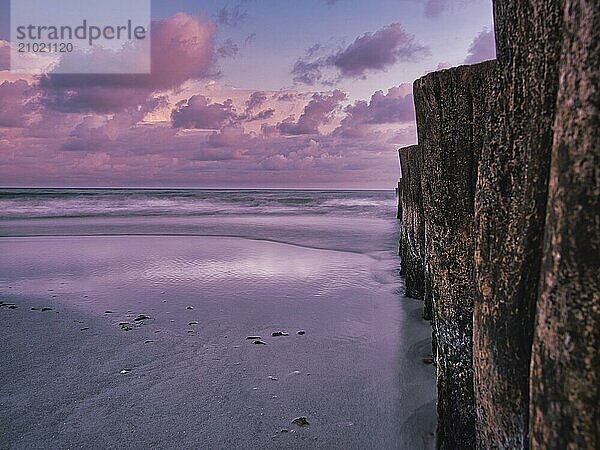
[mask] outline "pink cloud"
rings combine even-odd
[[[32,114],[38,107],[36,100],[36,92],[35,87],[30,85],[26,80],[18,80],[13,82],[5,81],[0,84],[0,127],[15,128],[22,128],[27,126]]]
[[[41,79],[41,85],[46,91],[47,103],[58,110],[69,111],[89,111],[112,112],[142,103],[152,92],[176,88],[187,80],[208,78],[219,75],[216,69],[217,53],[215,46],[216,25],[179,12],[171,18],[153,21],[151,39],[152,51],[151,74],[112,75],[64,74],[49,74]]]

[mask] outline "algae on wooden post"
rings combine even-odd
[[[425,224],[425,258],[426,284],[429,288],[433,306],[433,322],[437,371],[438,407],[438,440],[441,448],[475,448],[475,424],[472,352],[474,229],[474,200],[479,156],[483,142],[482,116],[488,113],[481,104],[486,104],[488,80],[495,69],[495,62],[487,62],[472,66],[464,66],[430,74],[414,82],[414,91],[420,149],[422,153],[421,184]]]
[[[401,260],[402,270],[405,277],[406,295],[413,298],[424,299],[424,233],[423,212],[421,190],[421,160],[420,149],[415,145],[399,149],[402,174],[402,191],[401,202],[403,210],[401,236]],[[426,304],[424,315],[426,318],[428,309]]]

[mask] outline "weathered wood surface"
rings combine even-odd
[[[403,186],[401,200],[403,213],[400,244],[401,250],[401,261],[402,271],[405,278],[406,295],[413,298],[424,299],[424,229],[421,187],[421,154],[418,146],[415,145],[399,149],[402,172],[402,182]],[[428,308],[426,304],[424,316],[427,316]]]
[[[592,449],[600,446],[599,399],[600,292],[599,277],[599,144],[599,5],[597,0],[495,0],[494,4],[497,62],[453,69],[427,75],[414,83],[419,145],[401,152],[403,171],[418,173],[421,194],[423,239],[413,239],[419,227],[403,215],[409,235],[402,237],[406,259],[405,275],[413,273],[423,277],[406,285],[419,287],[417,295],[431,301],[437,371],[439,425],[437,442],[440,448],[555,448]],[[415,199],[406,193],[401,198],[405,212],[414,207]]]
[[[495,62],[487,62],[471,66],[464,66],[429,74],[414,83],[414,93],[418,127],[419,149],[422,155],[421,182],[425,227],[425,279],[431,293],[437,372],[438,409],[438,441],[441,448],[473,448],[475,441],[475,424],[472,357],[473,283],[474,239],[474,201],[479,156],[483,145],[485,108],[479,106],[487,97],[488,80],[495,70]]]
[[[530,431],[531,449],[600,449],[600,400],[599,391],[600,375],[600,222],[599,218],[600,176],[600,125],[599,116],[600,94],[600,7],[598,2],[567,0],[565,11],[565,35],[560,66],[560,82],[554,131],[541,285],[537,308],[531,379]]]
[[[488,118],[486,140],[479,167],[479,177],[475,202],[476,238],[475,276],[477,292],[475,304],[474,335],[474,357],[477,415],[478,448],[525,448],[527,439],[529,384],[529,374],[534,317],[541,262],[552,136],[558,79],[558,65],[561,46],[562,0],[527,0],[519,1],[495,0],[494,5],[496,45],[499,76],[492,85],[494,105]]]

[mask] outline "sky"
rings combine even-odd
[[[412,89],[413,80],[433,71],[495,58],[491,0],[312,0],[298,1],[264,0],[201,1],[193,0],[152,0],[152,72],[148,75],[64,75],[51,68],[41,73],[10,72],[9,0],[0,0],[0,186],[96,187],[291,188],[386,189],[394,187],[399,175],[397,148],[417,143]]]

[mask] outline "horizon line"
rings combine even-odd
[[[289,191],[394,191],[396,187],[388,188],[309,188],[293,187],[287,188],[251,187],[229,188],[207,187],[139,187],[126,186],[112,187],[77,186],[0,186],[0,190],[9,189],[60,189],[69,190],[82,189],[91,190],[95,189],[100,190],[185,190],[225,191],[273,191],[277,190],[282,191],[286,190]]]

